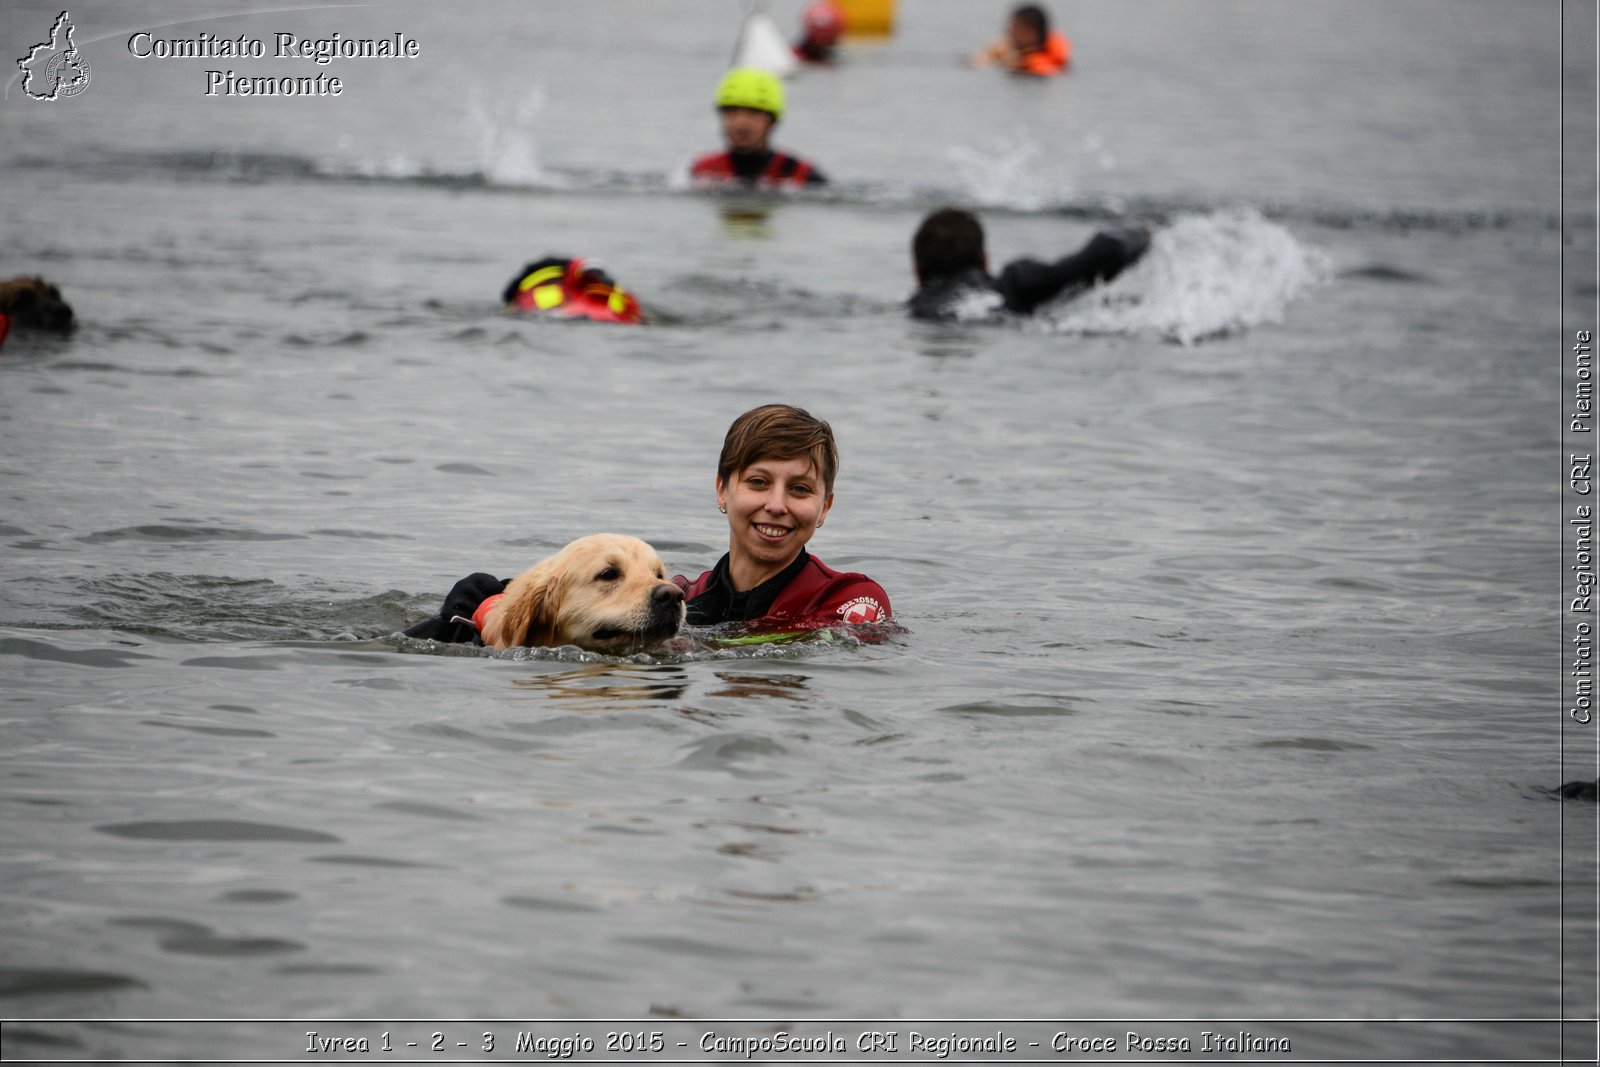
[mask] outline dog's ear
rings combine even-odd
[[[555,644],[555,622],[558,610],[553,568],[536,567],[513,580],[502,600],[491,614],[483,636],[486,643],[498,648],[525,646],[549,646]]]

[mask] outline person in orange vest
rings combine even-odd
[[[560,318],[577,318],[606,322],[641,324],[645,318],[637,300],[614,282],[603,269],[580,258],[547,257],[524,267],[505,288],[501,298],[508,312],[525,312]]]
[[[972,62],[979,66],[997,63],[1013,72],[1037,76],[1048,76],[1062,73],[1071,62],[1071,45],[1064,33],[1050,28],[1048,15],[1042,7],[1034,4],[1025,4],[1013,9],[1006,35],[987,48],[973,55]]]
[[[719,82],[715,99],[728,149],[699,157],[691,166],[691,178],[698,184],[740,183],[746,186],[770,188],[823,184],[826,179],[810,162],[772,149],[769,145],[771,132],[784,111],[784,88],[778,77],[763,69],[746,67],[729,70]]]

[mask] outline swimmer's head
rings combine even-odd
[[[802,14],[802,22],[806,40],[820,46],[827,47],[837,42],[844,29],[844,17],[842,12],[832,0],[818,0],[806,8]]]
[[[727,72],[719,82],[715,98],[723,128],[724,140],[734,152],[756,152],[766,148],[768,137],[784,108],[784,91],[781,81],[770,72],[756,68],[736,68]]]
[[[825,494],[831,496],[839,464],[839,454],[830,425],[800,408],[785,404],[768,404],[747,411],[736,419],[728,430],[718,464],[717,479],[719,485],[725,485],[738,473],[763,460],[808,460],[825,486]]]
[[[1034,4],[1023,4],[1013,9],[1008,31],[1012,46],[1022,52],[1034,51],[1044,46],[1049,34],[1049,23],[1047,14],[1041,6]]]
[[[957,208],[943,208],[929,214],[916,231],[912,244],[913,258],[919,281],[925,282],[941,277],[957,275],[973,268],[986,269],[987,263],[984,232],[978,220],[972,213]]]

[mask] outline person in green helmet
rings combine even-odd
[[[784,87],[774,74],[758,68],[745,67],[729,70],[719,82],[715,100],[721,119],[727,150],[702,156],[691,165],[691,178],[698,183],[737,183],[754,187],[792,187],[822,184],[827,180],[810,162],[772,149],[769,144],[771,132],[784,110]]]

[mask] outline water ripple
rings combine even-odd
[[[146,821],[95,826],[96,831],[113,836],[138,840],[228,842],[344,843],[337,837],[326,833],[289,826],[238,820],[201,820]]]

